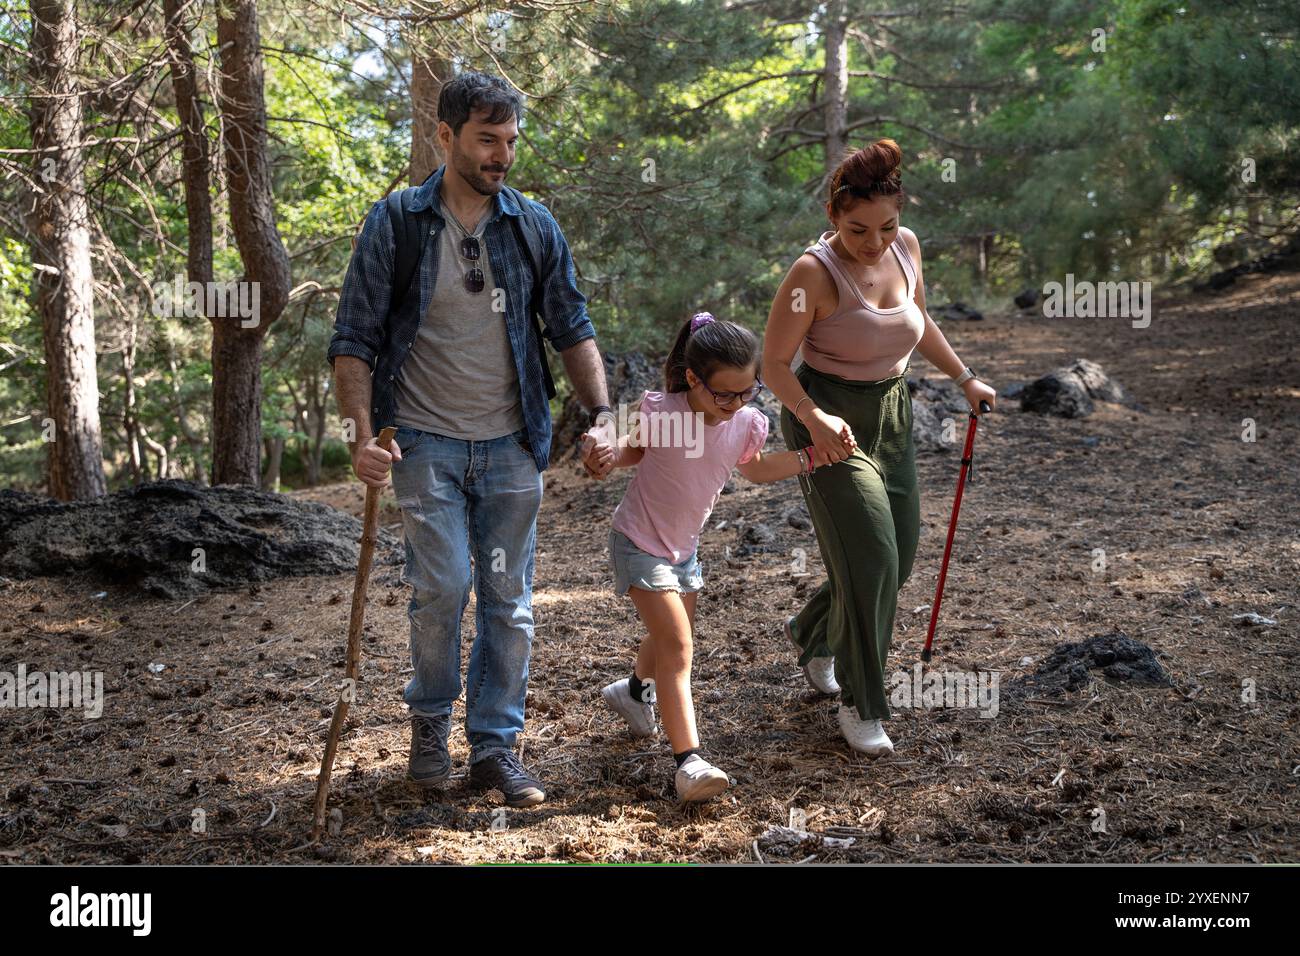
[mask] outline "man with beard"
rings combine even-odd
[[[616,442],[601,359],[565,237],[548,209],[503,186],[514,158],[522,100],[502,79],[465,71],[444,84],[438,102],[438,140],[447,161],[405,202],[405,217],[427,216],[428,232],[408,291],[393,287],[398,247],[408,232],[395,233],[385,199],[376,203],[366,219],[345,278],[329,353],[342,417],[355,423],[353,470],[366,485],[385,487],[389,474],[403,517],[407,580],[414,590],[409,609],[412,676],[403,693],[412,717],[409,778],[421,787],[439,787],[451,777],[448,737],[453,702],[461,695],[460,626],[472,583],[476,594],[476,630],[466,679],[466,722],[472,790],[500,789],[510,807],[530,806],[545,800],[543,787],[513,751],[522,728],[533,626],[532,591],[536,522],[551,443],[551,420],[538,334],[530,311],[535,295],[551,346],[560,354],[579,401],[592,412],[592,428],[584,437],[584,464],[590,477],[605,478],[612,464],[591,454],[597,442]],[[529,213],[540,241],[539,283],[520,223],[509,221]],[[399,426],[391,449],[379,448],[373,437],[389,423]]]

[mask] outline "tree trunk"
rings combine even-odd
[[[826,137],[824,141],[824,164],[827,181],[843,158],[847,147],[848,71],[847,19],[844,0],[828,0],[823,27],[825,54],[824,82],[827,98],[824,114]]]
[[[189,41],[190,25],[181,13],[181,0],[164,0],[165,33],[174,97],[181,125],[182,141],[182,169],[188,230],[187,239],[188,277],[190,281],[206,283],[212,279],[212,217],[210,191],[210,161],[202,106],[199,98],[193,56]]]
[[[418,185],[443,163],[444,159],[436,141],[436,131],[438,126],[437,103],[442,86],[453,74],[452,66],[446,59],[436,54],[425,56],[417,51],[412,59],[411,93],[413,117],[409,175],[411,185]]]
[[[265,439],[267,467],[262,479],[262,489],[278,492],[280,487],[281,467],[285,442],[283,436]]]
[[[240,328],[237,320],[215,318],[213,325],[212,354],[213,398],[212,432],[214,441],[212,477],[213,484],[242,484],[258,487],[260,483],[259,455],[261,436],[261,378],[262,336]]]
[[[32,82],[30,125],[39,183],[29,217],[37,306],[43,326],[47,406],[46,413],[55,423],[54,441],[48,443],[48,483],[51,496],[64,500],[92,498],[106,494],[96,368],[92,264],[90,252],[89,209],[85,193],[81,106],[74,78],[79,41],[72,0],[31,0],[32,32],[31,44]]]
[[[291,418],[293,433],[304,436],[295,441],[295,451],[300,468],[305,476],[309,469],[309,455],[306,437],[309,433],[306,405],[300,399],[296,390],[291,382],[285,381],[285,387],[290,396],[294,410]]]
[[[142,425],[140,429],[142,438],[145,444],[158,458],[157,474],[160,479],[169,478],[170,466],[167,448],[150,436]]]
[[[992,241],[992,235],[988,233],[983,233],[974,237],[970,244],[973,250],[972,261],[972,276],[976,284],[981,286],[987,284],[989,263]]]
[[[313,440],[309,470],[309,484],[314,486],[320,483],[321,477],[325,435],[326,435],[328,398],[330,387],[328,380],[325,384],[324,395],[319,395],[315,387],[312,391],[312,412],[314,427],[312,435]]]
[[[210,189],[211,165],[203,111],[190,41],[191,23],[183,14],[182,0],[164,0],[165,36],[174,98],[180,120],[182,139],[182,174],[187,222],[187,277],[191,281],[205,284],[213,280],[212,207]],[[181,399],[178,365],[169,342],[168,358],[175,415],[193,457],[195,478],[202,483],[209,481],[205,460],[207,449],[189,425]]]
[[[231,224],[245,272],[242,282],[257,292],[257,308],[250,327],[244,327],[240,317],[209,317],[213,325],[213,482],[260,485],[261,387],[260,365],[263,335],[285,308],[290,290],[290,263],[277,229],[267,144],[268,140],[261,51],[256,0],[227,0],[218,6],[218,37],[221,67],[220,96]]]
[[[128,317],[128,325],[125,331],[121,354],[121,360],[124,385],[123,414],[123,427],[126,437],[128,458],[132,471],[133,484],[138,485],[148,479],[147,462],[142,461],[140,433],[134,388],[134,377],[136,330],[133,318]]]

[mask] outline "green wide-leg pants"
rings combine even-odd
[[[833,656],[843,704],[855,707],[861,719],[889,719],[885,674],[899,591],[910,575],[919,537],[920,509],[912,434],[912,407],[905,374],[875,382],[857,382],[819,371],[803,363],[794,373],[813,402],[827,413],[847,421],[859,446],[847,460],[817,468],[811,475],[799,477],[828,578],[791,623],[802,665],[813,657]],[[781,429],[788,448],[811,445],[809,432],[786,408],[781,413]]]

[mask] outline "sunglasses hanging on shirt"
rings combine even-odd
[[[476,265],[481,255],[481,249],[477,237],[471,236],[464,236],[460,244],[460,255],[471,262],[471,268],[464,274],[463,278],[465,289],[472,294],[477,294],[483,291],[485,284],[484,272]]]

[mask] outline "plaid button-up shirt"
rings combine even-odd
[[[408,294],[396,313],[390,314],[395,253],[394,236],[384,200],[376,202],[366,217],[344,280],[328,355],[331,367],[339,354],[364,359],[372,368],[371,420],[374,433],[394,421],[395,387],[405,358],[418,339],[417,331],[426,312],[438,279],[438,238],[445,223],[438,193],[445,165],[420,187],[407,209],[413,213],[432,208],[433,217],[429,240],[420,257],[417,272],[418,295]],[[534,326],[529,309],[534,282],[526,251],[518,247],[511,224],[502,217],[522,215],[519,207],[505,191],[496,193],[483,235],[492,275],[505,294],[505,322],[520,388],[523,416],[539,472],[547,468],[552,436],[552,424]],[[576,286],[575,269],[569,247],[557,222],[543,205],[529,199],[543,242],[542,313],[546,337],[555,351],[561,352],[596,334],[586,311],[586,299]]]

